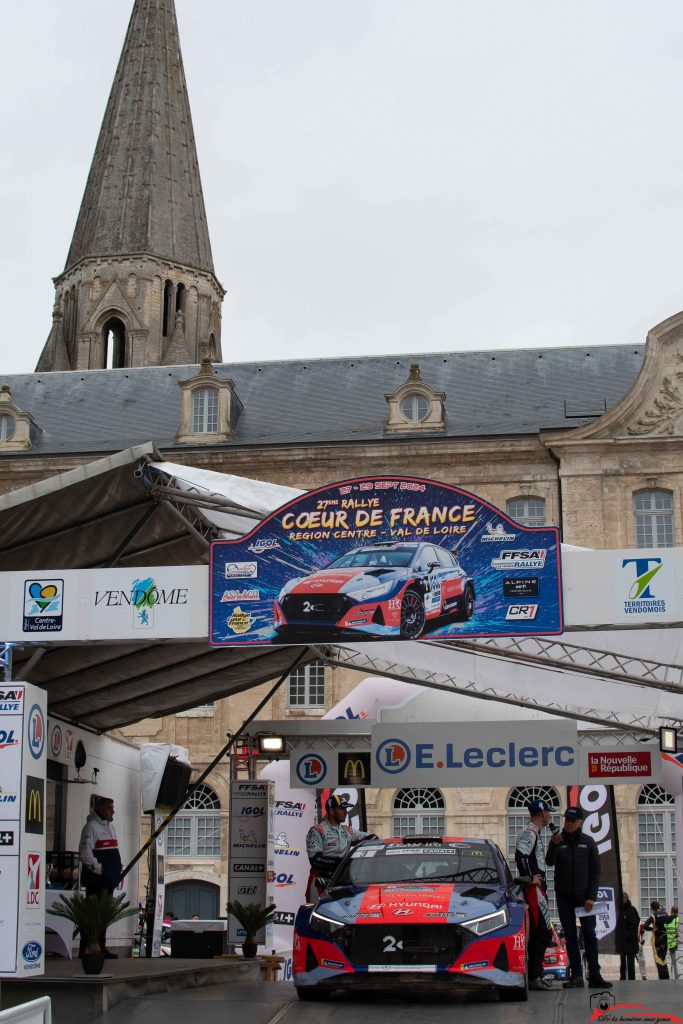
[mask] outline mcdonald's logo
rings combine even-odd
[[[371,784],[371,757],[370,752],[362,752],[355,751],[338,755],[338,784],[341,785],[345,783],[354,786],[366,786]]]
[[[35,834],[42,835],[44,831],[44,780],[27,775],[25,815],[25,832]]]

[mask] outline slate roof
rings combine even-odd
[[[614,346],[488,351],[222,364],[213,367],[216,374],[234,381],[236,393],[243,406],[234,441],[220,443],[227,448],[359,442],[395,441],[397,436],[383,434],[389,410],[385,396],[407,380],[411,362],[419,362],[422,381],[445,394],[446,431],[432,435],[397,435],[407,440],[416,437],[487,438],[532,435],[543,429],[574,429],[612,408],[630,389],[643,363],[645,346]],[[197,365],[41,373],[0,377],[0,385],[9,384],[14,403],[32,415],[38,427],[29,455],[112,452],[151,440],[164,452],[187,448],[174,442],[180,423],[181,393],[178,382],[197,375]]]
[[[136,0],[103,120],[65,269],[71,268],[86,256],[97,257],[145,252],[213,272],[213,263],[190,109],[173,0]]]

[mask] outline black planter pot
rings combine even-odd
[[[250,938],[249,938],[243,943],[242,947],[243,957],[251,959],[256,957],[258,947],[258,943]]]
[[[101,973],[103,969],[105,959],[103,954],[91,952],[84,952],[81,958],[84,973],[88,975],[97,975]]]

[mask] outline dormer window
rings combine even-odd
[[[234,382],[218,376],[209,358],[202,360],[199,374],[191,379],[179,382],[182,394],[182,408],[180,426],[175,440],[182,444],[212,443],[232,440],[242,406],[234,390]]]
[[[415,363],[410,365],[409,378],[392,393],[384,396],[389,406],[389,417],[385,427],[385,433],[405,433],[436,432],[445,430],[444,402],[445,394],[437,391],[422,380],[419,365]]]
[[[205,387],[194,390],[192,394],[192,434],[214,434],[218,432],[219,409],[219,393],[216,387]]]
[[[32,447],[32,442],[40,431],[29,413],[24,411],[13,401],[9,385],[1,385],[0,390],[0,453],[24,450]]]
[[[14,435],[16,430],[16,426],[14,418],[7,414],[0,414],[0,442],[9,441]]]

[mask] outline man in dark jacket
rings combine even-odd
[[[639,932],[640,918],[638,912],[631,902],[629,893],[623,892],[623,905],[617,917],[616,928],[616,950],[620,955],[620,980],[635,980],[635,961],[640,947]]]
[[[589,975],[588,980],[589,987],[610,988],[611,983],[602,978],[599,965],[595,915],[591,914],[597,895],[600,877],[600,857],[597,845],[591,837],[582,833],[583,813],[579,807],[570,807],[565,811],[563,831],[551,839],[546,855],[546,865],[555,867],[554,880],[558,913],[564,930],[570,966],[570,977],[564,984],[565,988],[583,987],[584,983],[576,920],[576,911],[581,908],[587,915],[580,918]]]
[[[669,980],[670,978],[667,961],[668,945],[668,940],[666,926],[671,922],[671,916],[662,908],[657,900],[653,900],[650,905],[651,913],[644,926],[644,930],[652,932],[652,945],[654,958],[659,980]]]
[[[89,816],[82,831],[79,847],[79,853],[81,864],[81,884],[85,889],[87,897],[96,896],[101,897],[103,893],[113,894],[121,879],[122,865],[115,828],[112,823],[114,815],[114,802],[111,798],[97,797],[94,803],[93,811]],[[99,937],[99,943],[104,957],[108,959],[117,958],[117,954],[106,948],[106,930]],[[79,956],[83,955],[85,944],[84,936],[81,936]]]

